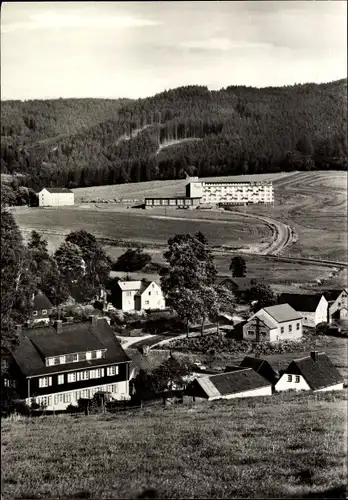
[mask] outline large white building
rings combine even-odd
[[[74,205],[74,193],[70,189],[64,188],[43,188],[38,194],[39,206],[57,206]]]
[[[186,197],[199,198],[202,204],[217,204],[221,203],[230,204],[238,204],[257,203],[270,204],[274,203],[274,196],[273,185],[271,181],[241,182],[209,182],[199,181],[198,178],[186,185]]]

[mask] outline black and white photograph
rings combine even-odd
[[[144,499],[347,499],[348,390],[347,0],[169,1],[1,1],[1,195],[1,500]]]

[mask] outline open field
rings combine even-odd
[[[266,397],[178,406],[131,411],[126,414],[82,417],[60,416],[43,417],[15,422],[2,421],[2,498],[84,498],[99,499],[135,498],[146,489],[155,489],[158,498],[319,498],[327,495],[336,498],[345,498],[347,472],[346,423],[347,395],[345,390],[337,393],[307,394],[295,395],[283,394]]]
[[[183,196],[185,193],[185,187],[188,182],[187,178],[178,180],[160,181],[151,181],[140,183],[131,183],[119,185],[100,186],[74,189],[76,203],[86,202],[99,199],[107,200],[122,199],[133,199],[144,200],[145,197],[156,197],[154,196],[164,197]],[[275,173],[251,175],[216,177],[203,178],[200,180],[217,182],[230,181],[238,181],[240,182],[251,181],[272,180],[273,182],[290,177],[295,174],[281,172],[283,173]]]
[[[256,220],[251,224],[243,214],[235,215],[220,212],[208,213],[196,212],[191,216],[185,212],[176,217],[163,218],[158,214],[142,210],[119,213],[115,211],[96,209],[77,209],[77,207],[43,208],[20,209],[12,210],[19,225],[22,230],[35,230],[66,234],[73,230],[85,229],[100,238],[107,238],[119,241],[132,241],[150,245],[165,245],[168,239],[178,233],[186,232],[193,233],[201,231],[205,234],[211,244],[218,246],[222,245],[244,247],[256,244],[267,247],[273,236],[271,228],[262,222]]]

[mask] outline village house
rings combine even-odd
[[[339,371],[332,363],[326,353],[314,351],[309,354],[311,355],[299,359],[293,360],[284,372],[275,386],[276,392],[291,390],[301,391],[302,390],[311,390],[315,392],[321,391],[342,390],[344,381]]]
[[[95,393],[101,391],[106,391],[115,399],[129,399],[129,368],[130,360],[124,351],[110,326],[106,320],[91,316],[89,321],[77,323],[64,323],[58,320],[53,326],[26,328],[18,327],[20,339],[19,345],[13,354],[13,362],[11,370],[11,380],[16,382],[17,391],[20,397],[30,406],[33,402],[45,406],[47,410],[65,410],[69,404],[77,405],[78,400],[82,398],[92,398]]]
[[[188,385],[185,392],[185,396],[195,401],[227,399],[272,395],[272,384],[263,377],[250,368],[245,368],[239,367],[233,371],[217,374],[197,377]]]
[[[328,314],[328,321],[330,324],[335,323],[341,324],[344,326],[348,326],[348,289],[340,290],[334,290],[324,293],[324,295],[327,299],[329,305]]]
[[[248,293],[251,288],[263,281],[254,279],[256,278],[244,277],[233,277],[231,278],[224,278],[220,283],[220,285],[225,287],[232,291],[233,294],[237,295],[239,299],[248,300]]]
[[[70,189],[64,188],[44,188],[37,194],[39,202],[39,206],[59,206],[74,205],[74,193]]]
[[[296,311],[288,304],[279,304],[261,309],[252,316],[243,326],[243,339],[256,342],[264,341],[275,342],[289,340],[298,340],[303,336],[302,325],[302,315]]]
[[[37,293],[33,299],[32,311],[29,319],[29,323],[34,324],[40,323],[44,324],[48,324],[50,321],[49,315],[52,313],[53,306],[52,304],[45,294],[41,293]]]
[[[268,361],[263,359],[249,356],[245,356],[245,357],[240,364],[240,367],[245,368],[250,368],[260,375],[268,381],[274,386],[278,380],[279,376],[278,372],[274,370]]]
[[[113,305],[117,308],[125,312],[137,310],[138,311],[156,309],[165,309],[165,300],[160,286],[155,281],[142,280],[137,281],[118,281],[118,283],[113,300]]]
[[[302,314],[303,318],[303,326],[314,327],[320,323],[327,322],[328,312],[328,303],[323,294],[300,294],[284,293],[279,296],[279,303],[287,303],[298,312]]]

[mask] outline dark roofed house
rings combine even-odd
[[[52,304],[45,294],[41,293],[37,293],[34,298],[33,301],[32,311],[30,321],[32,323],[44,323],[49,324],[49,315],[51,314],[53,306]]]
[[[19,345],[13,354],[14,364],[17,369],[17,385],[20,396],[29,404],[34,397],[36,403],[45,405],[48,410],[64,410],[70,404],[77,404],[78,399],[92,397],[97,391],[107,391],[116,399],[127,399],[129,395],[129,367],[130,361],[107,321],[93,316],[88,322],[72,323],[55,322],[55,326],[51,326],[23,329]]]
[[[333,364],[325,352],[312,351],[310,355],[299,359],[293,360],[283,374],[275,386],[275,390],[279,392],[281,391],[294,390],[298,391],[303,390],[321,391],[342,390],[344,382],[343,378],[339,371]]]
[[[189,384],[186,390],[186,395],[193,398],[193,400],[207,400],[228,399],[272,395],[272,384],[260,375],[250,368],[241,368],[240,366],[239,370],[214,375],[198,377]]]
[[[248,291],[253,286],[259,283],[261,281],[254,278],[244,277],[233,277],[231,278],[226,278],[221,281],[220,284],[221,285],[225,287],[230,289],[233,293],[240,293]]]
[[[267,360],[262,359],[249,356],[245,356],[245,357],[240,364],[241,367],[246,368],[250,368],[270,382],[274,386],[279,378],[277,371],[275,371]]]
[[[287,303],[294,309],[302,314],[303,318],[303,326],[314,327],[318,324],[323,322],[327,322],[328,314],[328,303],[323,294],[302,294],[284,293],[279,296],[278,303]]]

